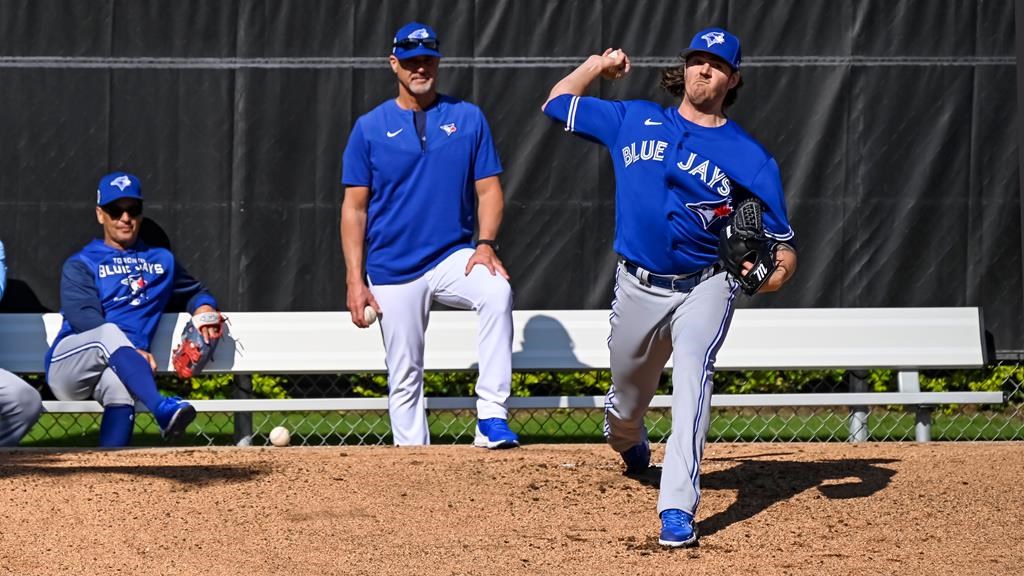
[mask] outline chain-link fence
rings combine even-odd
[[[386,410],[308,412],[200,413],[179,445],[269,445],[268,434],[273,427],[283,425],[290,429],[293,444],[314,446],[391,444],[390,426]],[[1020,356],[1004,354],[999,362],[985,370],[921,372],[921,391],[1001,391],[1006,399],[1002,405],[956,405],[932,407],[931,439],[945,441],[1024,440],[1024,364]],[[708,440],[712,442],[808,441],[815,442],[848,441],[859,433],[855,426],[851,429],[850,406],[816,407],[714,408]],[[268,378],[253,388],[251,379],[222,377],[227,388],[219,391],[192,384],[195,393],[177,390],[191,397],[356,398],[385,396],[386,382],[383,375],[300,375]],[[510,416],[512,428],[519,432],[524,442],[602,442],[603,411],[599,408],[585,409],[517,409]],[[840,371],[804,373],[781,372],[719,373],[715,380],[715,393],[826,393],[850,391],[848,374]],[[570,373],[515,373],[513,387],[517,396],[599,395],[608,389],[608,371]],[[25,439],[27,445],[53,446],[96,445],[100,414],[45,414]],[[870,408],[866,423],[868,441],[913,441],[915,437],[915,406],[878,406]],[[476,423],[474,410],[429,410],[428,420],[434,444],[471,443]],[[472,396],[473,373],[432,374],[427,387],[429,396]],[[648,412],[647,423],[652,441],[663,442],[669,434],[672,420],[669,409],[657,408]],[[135,445],[161,444],[158,428],[147,413],[137,417]],[[880,371],[864,374],[873,391],[896,391],[895,372]],[[670,375],[665,374],[658,394],[670,394]]]

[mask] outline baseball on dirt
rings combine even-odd
[[[290,433],[288,429],[283,426],[277,426],[270,431],[269,438],[270,442],[275,446],[280,447],[288,446],[290,442]]]
[[[372,306],[368,305],[364,308],[364,319],[367,324],[372,324],[376,321],[378,316],[376,310]]]

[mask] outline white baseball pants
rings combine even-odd
[[[475,250],[467,248],[454,252],[420,278],[403,284],[370,285],[371,290],[381,309],[380,324],[385,347],[389,392],[389,412],[395,445],[428,445],[430,438],[425,411],[423,375],[425,333],[429,321],[430,305],[435,301],[455,308],[476,310],[479,317],[479,376],[476,386],[478,418],[507,418],[507,400],[511,393],[512,293],[508,281],[500,275],[492,275],[486,267],[477,265],[466,276],[465,267]]]

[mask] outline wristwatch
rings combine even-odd
[[[478,239],[476,242],[477,245],[485,245],[490,246],[496,253],[499,249],[499,246],[496,240],[492,239]]]

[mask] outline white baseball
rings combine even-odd
[[[277,426],[270,431],[269,437],[270,441],[274,446],[281,447],[289,445],[290,441],[290,433],[288,429],[283,426]]]
[[[608,57],[613,58],[617,58],[619,55],[619,49],[616,49],[614,50],[608,54]]]
[[[373,324],[377,319],[377,312],[372,306],[368,305],[364,309],[364,319],[367,324]]]

